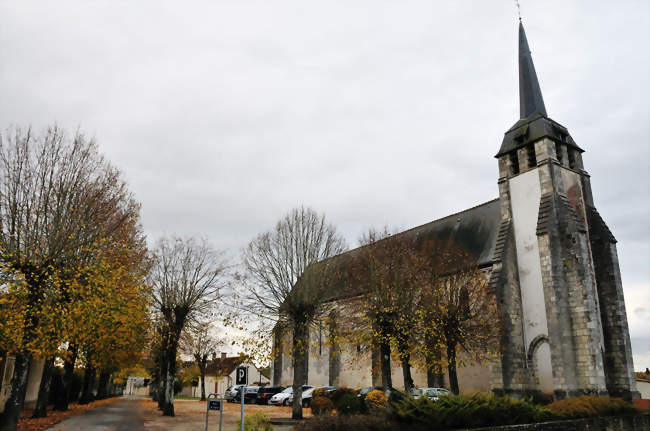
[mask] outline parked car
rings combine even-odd
[[[285,390],[285,388],[281,386],[274,386],[272,387],[264,387],[259,390],[257,394],[256,403],[259,404],[268,404],[271,397]]]
[[[293,387],[288,387],[281,392],[272,396],[270,400],[269,399],[269,404],[274,405],[281,405],[288,406],[292,404],[293,398]],[[305,385],[301,388],[304,391],[313,387],[314,386]]]
[[[245,385],[234,385],[226,389],[224,396],[227,402],[234,402],[234,400],[235,396],[239,393],[240,389],[240,388]]]
[[[246,386],[244,390],[244,403],[246,404],[251,403],[255,403],[257,398],[258,390],[259,392],[260,387],[256,386]],[[239,403],[241,402],[241,391],[239,391],[233,399],[234,402]]]
[[[322,386],[320,387],[315,387],[307,390],[302,393],[302,406],[305,407],[309,407],[313,393],[314,390],[319,389],[323,389],[327,391],[327,392],[331,392],[337,389],[336,387],[332,386]]]
[[[414,397],[414,398],[418,398],[422,396],[425,396],[435,401],[436,401],[442,396],[446,396],[451,395],[451,392],[444,388],[414,388],[410,391],[410,395]]]

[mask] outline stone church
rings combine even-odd
[[[458,368],[460,387],[462,392],[485,391],[517,395],[538,392],[564,397],[582,394],[606,394],[628,398],[637,396],[631,349],[615,238],[595,207],[588,173],[583,165],[581,149],[564,126],[550,118],[547,114],[524,29],[519,23],[519,72],[520,118],[505,134],[496,156],[498,164],[498,198],[469,209],[398,234],[442,238],[456,243],[473,254],[481,268],[489,274],[489,282],[495,290],[504,331],[500,358],[490,363]],[[311,329],[307,384],[314,385],[335,385],[357,387],[376,385],[380,381],[373,369],[373,355],[363,351],[359,346],[343,349],[340,355],[332,355],[323,344],[324,328]],[[290,356],[277,344],[291,341],[287,336],[276,339],[276,357],[272,367],[274,384],[290,385],[293,378]],[[426,386],[426,371],[414,368],[413,377],[416,387]],[[397,388],[401,380],[401,371],[398,365],[393,371]]]

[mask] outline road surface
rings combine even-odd
[[[142,398],[134,397],[124,397],[114,402],[98,406],[89,410],[78,416],[72,417],[48,429],[48,431],[144,431],[144,413],[141,404]]]

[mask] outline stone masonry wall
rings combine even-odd
[[[632,359],[631,346],[628,327],[615,239],[595,208],[587,207],[587,214],[597,285],[604,339],[604,361],[607,389],[612,396],[618,396],[628,399],[638,397]]]
[[[547,139],[535,145],[545,163],[539,169],[542,197],[538,222],[538,239],[549,323],[549,333],[556,395],[562,397],[585,393],[602,393],[606,391],[602,355],[600,351],[601,342],[595,280],[586,229],[566,197],[559,163],[554,150],[554,143]]]

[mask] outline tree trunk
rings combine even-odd
[[[166,371],[165,388],[165,398],[163,406],[163,416],[175,416],[174,407],[174,382],[176,374],[176,357],[178,345],[177,338],[178,340],[178,334],[168,343],[168,348],[165,354],[167,373]]]
[[[72,394],[71,393],[72,383],[74,376],[74,370],[78,349],[74,343],[70,343],[67,350],[66,359],[64,365],[63,388],[62,395],[55,403],[54,410],[61,411],[67,411]]]
[[[152,401],[157,402],[159,402],[160,398],[159,396],[160,386],[159,378],[153,377],[151,382],[150,385],[151,385],[150,394],[152,398]]]
[[[385,389],[392,388],[392,384],[391,365],[390,363],[391,359],[391,348],[388,340],[382,340],[380,343],[380,350],[381,372],[381,377],[382,387]]]
[[[91,364],[86,364],[84,374],[84,378],[82,388],[82,394],[79,401],[79,404],[86,404],[90,403],[93,399],[93,392],[94,383],[96,372],[95,368]]]
[[[110,377],[110,374],[107,372],[102,370],[100,373],[99,380],[98,388],[97,397],[99,400],[108,398],[108,385]]]
[[[0,416],[0,431],[16,431],[18,421],[24,402],[27,387],[31,356],[27,353],[15,354],[14,370],[11,382],[11,388],[10,395],[5,404],[5,410]]]
[[[380,386],[382,383],[381,377],[382,375],[381,370],[381,366],[380,351],[379,346],[373,345],[371,351],[371,386]],[[331,384],[333,386],[337,386],[332,384]]]
[[[206,400],[205,387],[205,364],[204,366],[200,368],[201,378],[201,401],[205,401]]]
[[[167,375],[167,358],[166,360],[167,341],[168,335],[164,335],[160,354],[160,366],[158,384],[158,409],[163,411],[166,401]]]
[[[430,351],[427,357],[426,370],[427,368],[427,387],[436,387],[440,388],[444,387],[444,374],[441,369],[441,353],[439,348],[435,347],[429,347]]]
[[[411,390],[414,386],[414,384],[411,373],[410,356],[409,352],[402,354],[401,362],[403,374],[405,393],[409,394]]]
[[[450,391],[455,394],[459,394],[459,388],[457,375],[456,362],[456,342],[451,342],[448,338],[447,345],[448,373],[450,386]]]
[[[294,323],[293,345],[294,355],[293,397],[292,414],[292,419],[302,419],[302,386],[307,384],[308,377],[307,374],[308,370],[307,366],[309,347],[309,329],[307,321],[299,321]]]
[[[32,416],[34,418],[42,418],[47,416],[47,407],[49,402],[52,377],[52,373],[54,368],[54,358],[52,357],[46,359],[43,367],[43,371],[40,384],[36,406]]]

